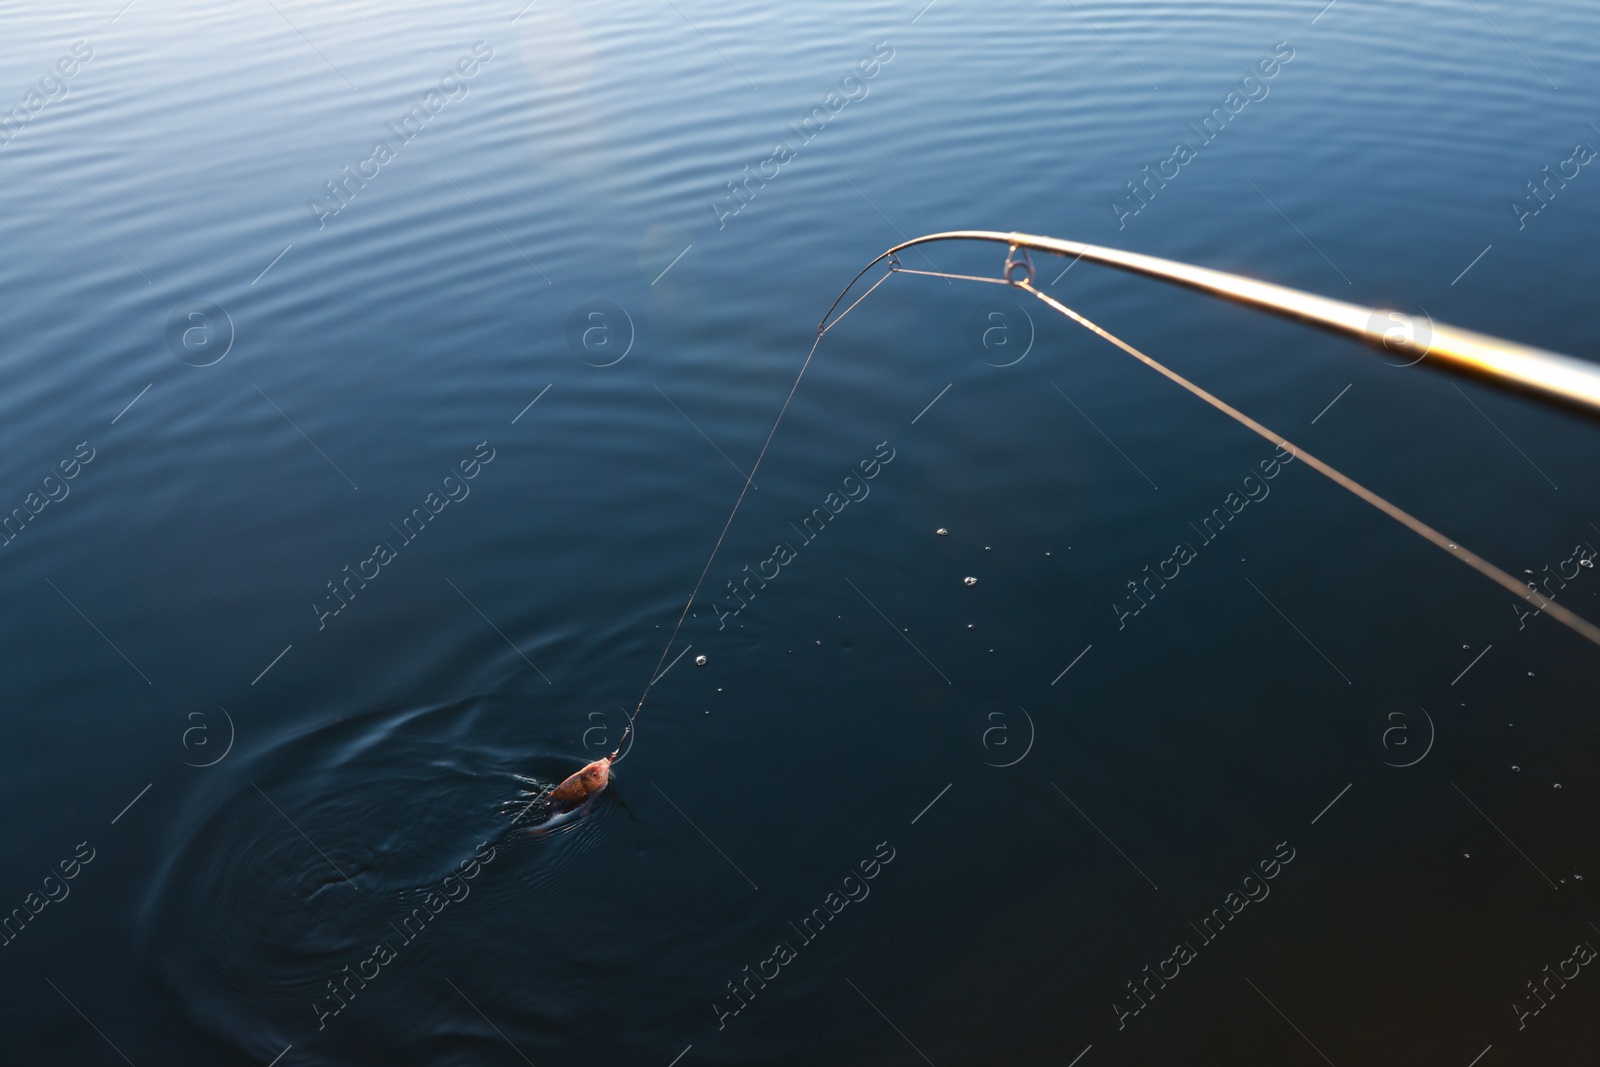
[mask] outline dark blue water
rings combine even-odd
[[[1553,1063],[1581,1058],[1595,1041],[1597,650],[1325,479],[1022,293],[928,277],[894,276],[822,341],[710,570],[608,790],[584,815],[545,835],[513,823],[526,797],[615,747],[837,291],[871,257],[907,236],[959,227],[1030,231],[1163,255],[1587,356],[1597,351],[1600,87],[1589,52],[1600,12],[1558,3],[931,4],[349,3],[112,1],[0,12],[0,293],[4,601],[0,1030],[6,1063],[431,1064]],[[1600,615],[1595,425],[1290,324],[1086,264],[1039,261],[1038,283],[1060,299],[1581,614]],[[998,274],[1000,247],[929,245],[907,268]]]

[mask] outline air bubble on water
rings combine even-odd
[[[1529,677],[1535,677],[1534,672],[1528,670],[1527,675]]]
[[[1582,875],[1575,874],[1571,877],[1573,877],[1575,881],[1581,882],[1584,880]]]
[[[985,546],[983,551],[988,552],[993,550],[990,546]]]
[[[1465,650],[1469,650],[1470,649],[1470,645],[1465,644],[1461,647]]]
[[[1592,559],[1585,558],[1579,559],[1579,565],[1583,567],[1593,569],[1595,565]]]
[[[696,665],[703,667],[707,665],[708,661],[708,657],[703,654],[696,656],[695,661]]]
[[[971,630],[971,629],[975,628],[973,624],[967,624],[967,629]]]
[[[820,639],[815,641],[816,643],[819,647],[822,643]]]
[[[1530,575],[1534,573],[1531,569],[1526,569],[1525,567],[1524,572],[1526,574],[1530,574]]]
[[[977,585],[977,578],[969,576],[963,579],[964,584],[969,587]]]
[[[1562,785],[1559,783],[1553,783],[1553,789],[1558,790],[1562,789]]]
[[[941,527],[936,530],[936,536],[948,536],[948,529]]]
[[[1510,769],[1514,772],[1520,772],[1521,768],[1517,765],[1512,765]]]
[[[1045,555],[1048,557],[1052,554],[1050,553],[1052,552],[1046,551]]]
[[[1470,853],[1463,853],[1463,858],[1465,858],[1470,859]]]

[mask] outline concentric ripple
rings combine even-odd
[[[250,1033],[253,1053],[266,1051],[262,1020],[286,1043],[302,1044],[324,1031],[366,1032],[362,1007],[381,987],[402,990],[420,959],[461,952],[460,937],[483,938],[497,911],[557,899],[572,880],[570,868],[602,833],[615,808],[604,795],[586,814],[549,831],[528,829],[522,814],[539,787],[558,781],[578,765],[573,755],[498,740],[481,704],[468,702],[420,709],[384,709],[291,737],[241,763],[232,780],[198,795],[145,902],[142,928],[161,976],[196,1024],[227,1041]],[[440,1030],[423,1015],[385,1011],[382,1040],[404,1042],[395,1020],[414,1019],[420,1034]],[[470,923],[455,922],[465,910],[477,913]],[[473,951],[495,951],[492,939]]]

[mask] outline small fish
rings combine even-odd
[[[611,757],[605,757],[588,764],[555,787],[546,797],[547,813],[552,816],[571,811],[587,803],[592,797],[605,789],[609,783]]]

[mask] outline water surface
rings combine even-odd
[[[1595,11],[1556,3],[886,4],[165,3],[121,2],[0,13],[0,107],[38,107],[0,149],[3,492],[23,514],[5,545],[0,742],[8,926],[0,1026],[19,1058],[89,1064],[551,1063],[1438,1062],[1552,1062],[1592,1043],[1579,942],[1600,942],[1592,924],[1596,650],[1297,462],[1259,478],[1273,447],[1021,293],[927,277],[893,277],[819,345],[650,697],[611,791],[561,833],[533,837],[510,825],[527,778],[553,782],[616,745],[838,290],[870,257],[910,235],[962,227],[1038,232],[1167,256],[1592,356],[1600,176],[1527,188],[1600,139],[1600,83],[1578,44],[1600,33]],[[1599,542],[1593,424],[1155,282],[1040,260],[1046,290],[1488,558],[1594,617],[1600,576],[1575,561]],[[941,245],[905,257],[914,269],[998,274],[1000,248]],[[1166,585],[1139,586],[1181,543],[1193,556]],[[1184,140],[1194,158],[1125,199]],[[1229,121],[1208,143],[1191,126],[1221,107]]]

